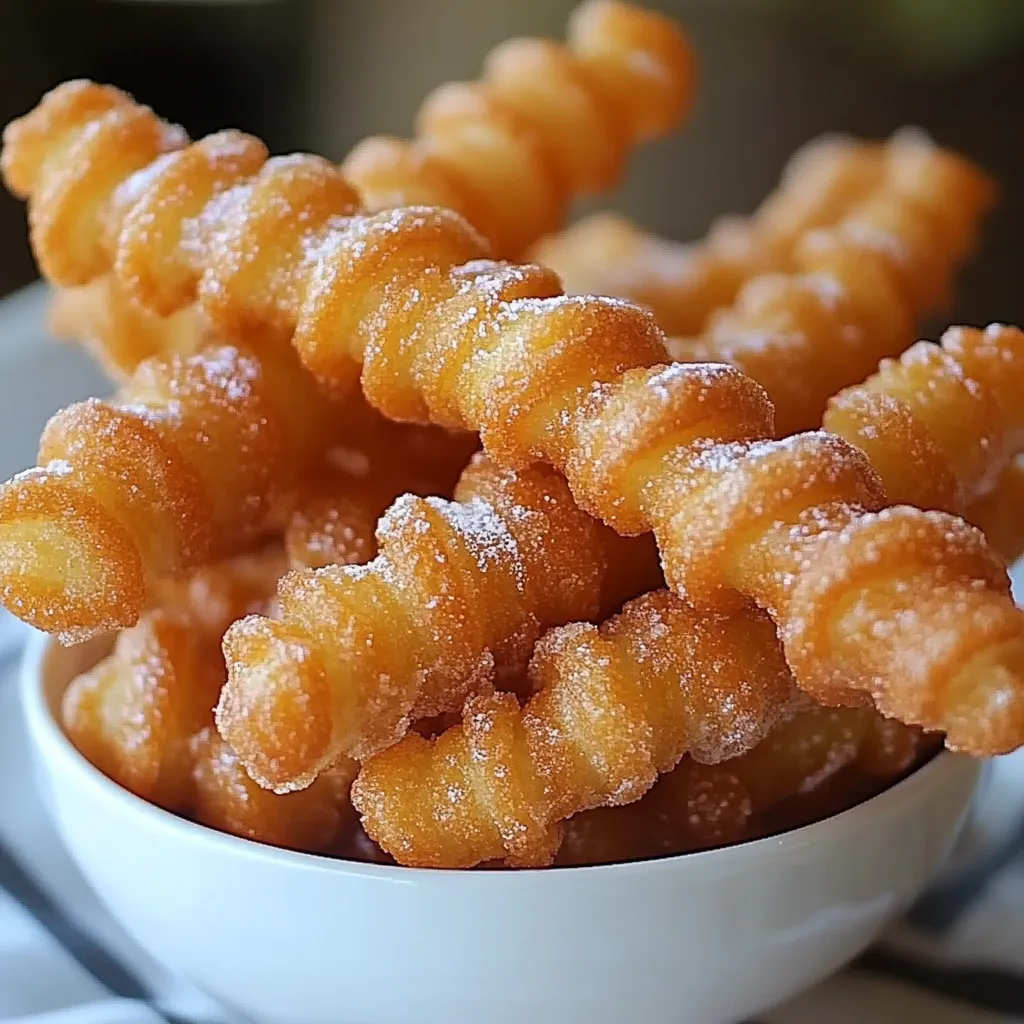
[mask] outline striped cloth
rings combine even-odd
[[[22,631],[11,619],[0,617],[0,1021],[46,1024],[242,1024],[140,951],[95,900],[60,845],[35,786],[14,683]],[[758,1024],[993,1024],[1024,1020],[1024,752],[994,764],[964,841],[943,879],[883,941],[844,972],[779,1010],[763,1015]],[[49,413],[66,402],[105,390],[107,386],[80,352],[54,346],[43,329],[44,289],[36,285],[0,304],[0,479],[33,460],[36,439]]]

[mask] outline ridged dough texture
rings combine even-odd
[[[37,466],[0,485],[0,600],[10,611],[32,625],[72,642],[137,622],[157,581],[246,549],[273,528],[283,504],[321,460],[343,417],[326,400],[287,347],[269,346],[258,351],[241,345],[220,345],[189,356],[153,359],[142,363],[111,400],[86,400],[58,412],[43,429]]]
[[[559,273],[569,293],[610,294],[633,300],[649,308],[680,350],[690,349],[702,358],[727,360],[728,350],[750,361],[751,370],[760,364],[747,349],[758,346],[755,338],[737,333],[741,325],[724,309],[750,301],[744,291],[756,277],[805,272],[805,235],[847,222],[845,230],[863,244],[884,247],[894,241],[907,247],[901,258],[924,274],[944,260],[946,279],[975,246],[981,220],[992,204],[996,189],[987,175],[962,157],[931,144],[920,132],[904,128],[883,145],[828,135],[804,145],[788,162],[779,185],[750,217],[722,217],[715,221],[704,239],[691,243],[671,242],[644,231],[621,215],[607,212],[594,213],[534,247],[533,258]],[[936,220],[936,213],[949,220],[944,251],[923,252],[924,237],[913,237],[928,225],[906,223],[909,218]],[[794,340],[770,336],[763,362],[790,353]],[[917,300],[935,305],[945,299],[940,276]],[[762,381],[776,399],[773,376]],[[917,209],[893,211],[895,201]],[[915,309],[918,318],[932,309]]]
[[[417,115],[417,133],[413,141],[374,135],[357,144],[341,166],[369,210],[420,203],[452,207],[474,223],[502,256],[518,256],[543,234],[560,226],[574,197],[608,189],[617,183],[634,146],[668,132],[690,113],[695,90],[695,59],[679,26],[662,15],[625,4],[590,0],[573,12],[565,44],[537,38],[516,38],[503,43],[488,55],[480,81],[443,84],[428,97]],[[197,311],[184,309],[167,319],[139,309],[125,292],[110,280],[96,287],[57,290],[54,317],[62,335],[84,343],[117,376],[128,375],[144,357],[183,351],[183,345],[200,340],[208,331]],[[51,123],[71,147],[82,126],[74,118],[117,117],[110,112],[131,102],[111,92],[85,101],[67,94],[83,88],[75,84],[50,101]],[[5,166],[11,187],[25,195],[44,187],[39,178],[37,127],[8,132]],[[156,141],[155,148],[177,148],[187,141],[179,131]]]
[[[169,318],[160,317],[134,302],[113,274],[106,274],[83,286],[56,289],[50,303],[48,325],[56,338],[79,344],[91,354],[111,379],[121,382],[129,377],[143,360],[156,356],[187,355],[195,352],[210,339],[208,330],[194,306],[187,306]]]
[[[939,746],[937,738],[883,717],[871,709],[809,709],[781,726],[749,754],[710,766],[686,757],[637,803],[583,812],[568,820],[556,863],[560,865],[600,864],[675,854],[758,838],[814,821],[858,803],[892,782]]]
[[[347,794],[355,766],[342,761],[305,792],[281,797],[256,786],[213,726],[213,708],[226,673],[219,644],[227,623],[246,613],[265,608],[285,564],[282,551],[270,549],[211,566],[161,589],[158,603],[133,627],[118,634],[111,654],[71,683],[62,700],[62,722],[73,743],[97,768],[138,796],[217,829],[275,845],[313,851],[329,849],[351,827],[353,816]]]
[[[550,631],[537,646],[529,669],[536,692],[522,708],[510,693],[481,694],[467,701],[462,722],[431,741],[412,733],[364,764],[353,786],[352,798],[368,834],[400,863],[416,866],[467,867],[499,858],[520,866],[543,866],[555,857],[562,835],[561,821],[589,808],[626,804],[639,799],[660,775],[673,769],[687,751],[710,762],[740,755],[765,738],[798,694],[770,620],[754,609],[720,616],[697,613],[669,592],[659,591],[638,598],[600,628],[579,623]]]
[[[792,270],[793,249],[808,230],[834,225],[859,200],[880,184],[886,171],[885,148],[876,144],[838,136],[825,136],[807,143],[789,159],[778,186],[750,217],[720,217],[713,222],[705,238],[693,243],[672,242],[645,231],[623,215],[601,210],[584,217],[561,232],[543,239],[532,251],[532,258],[558,272],[569,294],[605,294],[630,299],[650,309],[668,335],[700,335],[713,311],[731,305],[742,286],[751,278],[770,271]]]
[[[675,21],[654,12],[607,0],[586,0],[570,17],[565,44],[531,37],[506,41],[488,53],[480,80],[448,83],[435,90],[418,110],[415,140],[376,136],[359,143],[341,165],[370,210],[419,204],[457,210],[490,241],[494,255],[515,259],[543,235],[561,226],[575,197],[606,191],[619,182],[628,156],[636,145],[667,133],[690,114],[696,87],[695,57],[685,36]]]
[[[555,274],[534,266],[487,261],[479,234],[453,211],[405,207],[374,215],[359,215],[354,191],[333,167],[311,156],[265,160],[243,136],[221,135],[167,155],[152,168],[134,145],[113,146],[109,132],[144,123],[143,138],[164,138],[170,130],[148,113],[119,110],[52,157],[44,175],[49,185],[30,205],[37,251],[46,250],[46,226],[69,220],[101,274],[110,266],[148,302],[159,294],[167,314],[195,299],[216,322],[291,338],[302,360],[325,385],[345,391],[359,379],[370,402],[390,417],[475,431],[494,460],[513,467],[544,461],[565,474],[579,506],[625,534],[654,530],[670,587],[698,607],[717,608],[744,596],[772,614],[800,686],[825,704],[874,700],[879,709],[908,723],[946,732],[950,745],[982,754],[1014,749],[1021,741],[1024,638],[1003,565],[977,532],[947,514],[887,506],[878,476],[861,451],[831,433],[813,432],[774,441],[773,409],[763,388],[734,368],[717,364],[665,366],[665,338],[650,314],[624,301],[564,296]],[[811,306],[816,334],[835,340],[885,335],[907,322],[903,292],[933,288],[932,276],[836,229],[807,245],[828,280],[847,284]],[[43,165],[54,127],[46,102],[17,130]],[[867,222],[918,238],[915,205],[888,202]],[[959,238],[960,206],[946,203],[929,240]],[[65,258],[82,246],[64,244],[58,249]]]
[[[695,762],[723,762],[712,768],[696,765],[675,770],[679,807],[694,802],[683,822],[711,841],[738,841],[751,816],[784,800],[804,781],[862,756],[862,747],[888,738],[898,752],[917,749],[899,741],[917,734],[894,723],[880,723],[873,708],[819,710],[800,715],[750,750],[791,708],[782,680],[787,672],[781,653],[771,662],[774,637],[768,617],[747,610],[737,624],[724,615],[703,620],[673,603],[679,599],[651,594],[634,602],[626,613],[600,629],[581,624],[552,631],[538,645],[533,671],[536,682],[556,693],[534,698],[523,712],[500,696],[469,703],[464,721],[432,744],[414,736],[367,764],[355,791],[368,833],[401,863],[464,866],[498,857],[520,857],[515,847],[496,848],[496,837],[533,835],[541,862],[557,850],[557,822],[587,809],[635,801],[687,751]],[[989,490],[1024,444],[1024,409],[1018,401],[1024,379],[1024,333],[995,324],[986,330],[951,328],[938,346],[922,341],[897,361],[886,362],[870,380],[835,397],[825,421],[837,434],[864,447],[893,496],[924,507],[958,514]],[[992,708],[975,707],[976,718],[957,719],[957,698],[978,702],[969,689],[980,682],[964,670],[965,693],[938,690],[930,696],[955,730],[986,730],[1002,698],[997,695]],[[992,687],[1005,683],[1015,744],[1024,740],[1020,718],[1021,685],[993,674]],[[591,790],[573,773],[580,762],[601,766],[601,785]],[[704,674],[727,664],[733,674],[727,685],[709,690]],[[905,557],[898,546],[861,556],[869,561]],[[480,747],[500,727],[509,737],[499,749]],[[741,697],[753,688],[762,703],[745,706]],[[882,614],[866,628],[874,633],[888,624]],[[487,817],[498,806],[506,818]]]
[[[342,755],[362,759],[401,738],[414,721],[460,709],[468,695],[478,688],[522,673],[540,631],[550,626],[612,613],[628,598],[659,585],[657,558],[649,538],[623,539],[578,509],[560,475],[542,465],[506,471],[478,456],[462,475],[453,501],[405,495],[393,504],[377,526],[378,555],[366,566],[338,565],[288,574],[278,587],[277,619],[255,616],[232,625],[224,639],[229,675],[217,710],[218,727],[256,780],[280,792],[303,787]]]
[[[973,508],[997,487],[1024,445],[1024,333],[1015,327],[993,324],[982,330],[957,326],[947,330],[938,345],[921,340],[895,360],[885,360],[866,382],[842,391],[830,400],[823,421],[824,428],[845,438],[865,452],[880,475],[890,501],[948,512],[974,520]],[[1015,552],[995,543],[1005,559],[1012,559]]]
[[[882,358],[897,356],[913,342],[918,321],[948,303],[955,270],[975,248],[982,220],[994,201],[995,189],[988,176],[962,158],[913,135],[896,137],[885,149],[885,172],[879,185],[851,206],[834,224],[805,232],[795,241],[788,267],[754,276],[743,284],[731,305],[716,311],[698,336],[671,338],[667,347],[677,361],[718,361],[737,366],[764,386],[776,407],[776,432],[780,437],[818,424],[829,396],[867,376]]]

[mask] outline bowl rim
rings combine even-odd
[[[900,809],[921,799],[933,787],[960,774],[974,774],[970,784],[973,791],[982,772],[982,761],[944,749],[894,784],[844,810],[805,825],[768,836],[723,846],[649,858],[590,865],[569,865],[527,870],[471,870],[447,868],[418,868],[358,861],[287,849],[221,831],[173,813],[138,796],[101,772],[74,746],[53,713],[46,695],[46,668],[55,651],[65,649],[54,637],[33,629],[25,644],[18,669],[21,710],[26,722],[33,760],[51,760],[43,745],[56,752],[62,763],[55,770],[78,773],[104,802],[113,802],[144,818],[152,827],[229,854],[306,872],[356,876],[407,885],[429,877],[431,882],[463,878],[468,885],[535,884],[543,878],[589,877],[670,871],[714,862],[722,870],[754,857],[789,857],[797,850],[835,840],[845,833],[859,829],[880,815],[900,813]]]

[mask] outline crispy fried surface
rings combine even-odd
[[[406,495],[393,504],[377,526],[378,556],[366,566],[340,565],[288,574],[278,589],[278,620],[252,616],[230,627],[224,640],[230,675],[218,709],[218,726],[254,776],[273,789],[288,790],[306,785],[342,754],[362,759],[400,738],[413,721],[460,708],[469,693],[499,677],[514,677],[525,665],[534,641],[545,627],[609,613],[626,599],[657,584],[659,573],[650,539],[624,540],[577,508],[562,478],[544,466],[507,471],[478,456],[463,474],[452,501]]]
[[[247,548],[269,529],[281,503],[319,462],[334,428],[335,414],[288,349],[220,345],[204,348],[192,356],[152,359],[141,364],[112,400],[79,402],[54,415],[40,441],[39,465],[0,485],[0,599],[12,612],[33,625],[72,641],[137,622],[155,582]]]
[[[369,835],[400,863],[421,866],[465,867],[500,858],[522,865],[548,864],[558,851],[562,821],[590,808],[635,802],[688,752],[712,763],[750,751],[795,704],[797,690],[769,620],[752,608],[727,616],[705,616],[662,590],[637,599],[603,626],[573,625],[550,631],[538,646],[529,668],[537,691],[523,708],[508,694],[481,695],[467,702],[462,722],[431,741],[414,734],[365,763],[353,787],[353,799]]]
[[[511,39],[490,51],[479,81],[447,83],[433,92],[419,109],[413,141],[375,135],[358,144],[342,164],[342,170],[359,191],[370,211],[415,204],[446,207],[460,212],[489,239],[496,254],[514,258],[543,235],[562,225],[575,196],[607,190],[618,182],[630,151],[643,141],[665,134],[690,113],[695,91],[695,60],[685,36],[673,21],[654,12],[607,0],[587,0],[572,13],[565,44],[534,38]]]

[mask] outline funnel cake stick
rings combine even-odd
[[[1018,457],[1004,471],[992,490],[983,498],[971,504],[965,517],[982,529],[989,541],[1002,555],[1008,563],[1016,562],[1024,552],[1024,462]]]
[[[940,347],[924,341],[910,349],[900,361],[884,363],[880,371],[866,382],[839,395],[830,407],[827,423],[835,433],[864,448],[879,471],[889,493],[908,503],[958,514],[981,495],[1024,443],[1024,411],[1016,399],[1024,385],[1024,336],[1017,329],[995,326],[983,331],[958,328],[948,330]],[[247,678],[264,681],[282,676],[285,672],[254,656],[236,657],[232,686]],[[243,720],[232,724],[232,738],[254,759],[252,740],[241,740],[248,727]],[[282,692],[269,686],[266,692],[280,700]],[[635,675],[646,670],[640,661],[632,669]],[[305,671],[306,653],[294,671]],[[275,717],[283,730],[286,719]],[[288,732],[297,727],[289,719]]]
[[[647,537],[627,542],[577,508],[562,478],[545,466],[506,471],[479,457],[464,472],[452,501],[408,495],[396,501],[378,525],[379,555],[366,566],[336,566],[288,574],[278,587],[278,619],[251,617],[231,626],[223,642],[230,675],[218,708],[218,727],[254,777],[269,788],[284,791],[306,786],[342,754],[362,759],[402,737],[413,721],[460,709],[467,696],[498,674],[520,674],[541,631],[549,626],[610,613],[627,598],[658,584],[657,559]]]
[[[480,845],[499,836],[533,835],[547,838],[536,856],[548,856],[557,842],[555,831],[536,828],[561,798],[573,801],[564,817],[591,807],[629,802],[586,797],[559,773],[539,789],[537,780],[515,775],[530,770],[543,777],[537,736],[566,735],[570,727],[596,750],[626,750],[636,761],[614,760],[605,795],[628,783],[635,800],[665,767],[651,769],[641,754],[675,739],[684,723],[693,764],[677,769],[671,784],[681,806],[692,800],[686,816],[713,841],[738,841],[750,816],[792,795],[801,781],[859,758],[897,771],[915,753],[917,732],[881,719],[873,709],[815,710],[798,715],[753,749],[735,742],[736,723],[764,721],[766,711],[784,709],[785,687],[776,685],[771,702],[755,709],[730,704],[731,718],[694,678],[702,664],[720,665],[723,653],[706,646],[687,662],[672,661],[673,652],[708,643],[707,636],[735,637],[737,627],[722,615],[709,621],[696,618],[666,593],[635,600],[622,615],[599,629],[583,624],[552,630],[540,643],[532,669],[536,684],[558,689],[559,718],[531,719],[536,697],[522,716],[499,698],[470,703],[465,721],[433,744],[411,738],[366,764],[355,794],[369,833],[402,863],[458,866],[493,857],[518,856],[516,848]],[[864,445],[893,494],[926,507],[958,512],[982,495],[1024,443],[1024,412],[1018,400],[1024,379],[1024,333],[995,324],[985,331],[951,328],[938,346],[923,341],[864,383],[834,398],[825,422],[850,440]],[[726,693],[750,694],[750,680],[771,678],[772,636],[760,664],[752,661],[750,644],[727,652],[742,682]],[[480,769],[471,764],[478,745],[495,727],[492,718],[500,718],[511,740]],[[661,693],[681,685],[693,703],[686,719],[668,714]],[[643,680],[645,706],[661,710],[642,717],[629,690],[613,690],[611,680]],[[765,629],[769,620],[747,611],[744,629]],[[468,835],[467,862],[457,860],[460,847],[449,833],[454,820],[459,843]],[[443,802],[445,784],[453,794],[454,813]],[[507,816],[504,822],[487,818],[496,806]],[[1020,684],[1010,693],[1019,702]]]
[[[1024,446],[1024,334],[1017,328],[994,324],[983,330],[960,327],[947,329],[939,345],[919,341],[896,360],[887,360],[862,384],[844,390],[830,400],[822,425],[862,449],[880,474],[889,500],[929,509],[937,509],[970,518],[970,509],[989,494]],[[1000,549],[1005,557],[1014,554]]]
[[[187,814],[212,827],[276,845],[318,851],[332,846],[353,818],[347,791],[355,772],[352,762],[341,762],[303,793],[279,796],[257,787],[213,726],[213,708],[226,673],[218,644],[228,621],[265,606],[284,565],[280,551],[272,550],[214,565],[163,589],[159,606],[146,612],[135,626],[118,634],[113,652],[90,671],[74,679],[63,697],[62,722],[74,744],[95,766],[134,793],[172,811]]]
[[[538,645],[529,670],[537,691],[522,709],[511,694],[483,694],[467,701],[462,722],[431,742],[413,733],[364,764],[351,792],[368,834],[400,863],[414,866],[465,867],[500,858],[522,867],[550,864],[561,841],[561,821],[588,808],[625,804],[637,800],[688,751],[712,761],[747,751],[766,735],[795,696],[795,686],[770,620],[754,608],[719,617],[695,612],[663,590],[640,597],[599,628],[578,624],[550,631]]]
[[[696,84],[695,58],[678,24],[658,13],[607,0],[586,0],[571,15],[565,44],[534,38],[510,39],[489,52],[480,81],[443,84],[427,98],[416,117],[417,137],[410,141],[378,136],[359,142],[341,166],[371,211],[417,203],[457,210],[489,240],[496,255],[516,257],[543,235],[561,226],[575,196],[609,190],[620,180],[627,157],[637,144],[664,135],[691,112]]]
[[[864,244],[887,245],[892,226],[879,221],[879,196],[920,204],[923,212],[939,213],[948,220],[945,256],[951,263],[945,275],[974,248],[980,218],[992,203],[994,187],[981,171],[953,153],[939,149],[917,133],[905,129],[881,145],[828,137],[811,142],[791,158],[778,187],[751,218],[724,218],[715,222],[704,240],[690,244],[673,243],[645,233],[620,216],[599,212],[541,243],[534,251],[537,260],[559,272],[569,292],[610,294],[634,300],[650,308],[665,331],[678,337],[676,358],[730,362],[730,352],[751,363],[747,372],[790,352],[795,342],[784,337],[761,339],[743,336],[740,312],[724,313],[751,279],[775,272],[792,273],[804,269],[798,259],[802,237],[815,229],[832,228],[861,205],[852,229]],[[909,252],[906,261],[921,263],[935,254]],[[763,380],[775,399],[774,375]],[[773,351],[748,351],[766,346]],[[905,228],[894,233],[899,241]]]
[[[511,40],[490,54],[482,82],[449,85],[436,91],[419,112],[420,138],[411,143],[378,138],[365,141],[345,162],[351,182],[367,192],[371,210],[419,202],[458,209],[477,225],[499,253],[514,255],[558,224],[575,192],[606,188],[615,183],[631,147],[668,131],[691,107],[694,89],[693,55],[678,25],[661,15],[608,0],[590,0],[579,7],[571,20],[568,46],[532,39]],[[119,90],[76,80],[54,89],[31,114],[11,123],[5,132],[2,168],[8,188],[17,196],[38,198],[32,224],[39,266],[50,279],[62,285],[85,285],[110,267],[125,215],[158,178],[165,182],[158,199],[170,203],[178,221],[198,214],[209,199],[257,172],[268,156],[261,141],[237,132],[221,132],[192,148],[181,128],[164,123]],[[187,284],[187,268],[167,265],[165,288],[137,283],[156,312],[167,315],[182,305],[179,286]],[[135,232],[151,234],[164,247],[197,242],[152,220],[146,233],[144,215],[135,217]],[[355,205],[358,199],[349,187],[343,205]],[[191,186],[187,196],[173,196],[183,183]],[[124,181],[143,168],[148,170],[125,187]]]
[[[242,550],[269,529],[281,503],[321,458],[337,416],[289,350],[274,347],[259,354],[239,346],[218,346],[184,358],[172,357],[144,362],[110,401],[90,400],[72,405],[53,416],[40,441],[39,464],[0,486],[0,599],[11,612],[33,625],[71,642],[137,622],[155,581]]]
[[[818,424],[829,395],[864,378],[884,357],[896,356],[912,344],[916,322],[947,302],[953,273],[975,244],[980,222],[994,200],[994,185],[967,161],[915,137],[896,137],[887,148],[887,172],[882,182],[834,226],[806,233],[793,248],[793,273],[766,273],[748,280],[731,307],[715,312],[703,334],[695,338],[673,338],[668,344],[670,355],[678,361],[723,362],[737,366],[764,386],[776,407],[776,431],[780,437]]]
[[[225,673],[218,646],[225,627],[238,616],[264,608],[285,565],[280,551],[269,549],[205,567],[190,577],[162,585],[156,595],[159,604],[145,612],[137,625],[118,634],[112,653],[70,684],[63,697],[62,722],[75,746],[98,768],[134,793],[173,811],[187,811],[192,801],[190,738],[209,723]]]
[[[619,214],[600,212],[585,217],[559,234],[546,238],[533,249],[533,258],[558,272],[570,294],[607,294],[632,300],[651,309],[661,327],[670,335],[700,335],[713,311],[731,304],[744,282],[767,271],[790,270],[793,250],[800,237],[810,229],[833,225],[853,204],[881,182],[885,170],[884,147],[829,135],[806,144],[789,160],[779,184],[752,216],[716,219],[705,238],[695,243],[676,243],[648,234]]]
[[[570,20],[567,44],[526,37],[502,43],[488,56],[481,81],[445,84],[433,92],[420,109],[414,141],[374,135],[357,144],[341,167],[370,210],[419,202],[457,209],[483,232],[502,256],[517,256],[544,233],[560,226],[576,194],[604,190],[616,184],[630,151],[640,142],[664,134],[690,112],[695,88],[694,58],[678,25],[658,14],[621,3],[592,0],[579,6]],[[85,343],[116,376],[123,377],[150,355],[195,350],[202,336],[200,317],[186,309],[167,319],[139,309],[119,287],[108,280],[96,286],[58,291],[53,316],[62,336]],[[77,106],[81,116],[115,118],[113,111],[131,103],[109,89],[101,101],[94,86],[64,86],[50,99],[50,125],[73,134],[77,129],[74,115],[64,121],[66,111]],[[8,133],[5,166],[12,189],[38,191],[37,132],[17,128]],[[155,147],[171,149],[184,144],[184,135],[168,133]],[[93,93],[84,104],[79,92]]]
[[[187,355],[196,352],[208,338],[208,332],[195,307],[188,305],[170,317],[160,317],[132,301],[114,274],[107,274],[84,286],[57,289],[51,302],[48,319],[49,327],[58,338],[78,343],[92,354],[110,377],[119,382],[125,380],[144,359],[159,356]]]
[[[735,843],[774,832],[777,822],[765,816],[786,802],[803,817],[842,774],[859,794],[900,777],[935,739],[867,708],[811,709],[800,713],[776,729],[748,754],[709,766],[686,756],[673,771],[661,777],[651,791],[635,804],[586,811],[568,820],[557,860],[559,864],[596,864],[655,856]]]
[[[85,151],[52,162],[32,214],[44,224],[69,216],[80,230],[104,226],[93,238],[107,238],[116,223],[118,273],[172,282],[184,305],[195,296],[216,321],[290,335],[305,364],[329,387],[351,388],[359,376],[369,401],[390,417],[476,431],[492,457],[512,467],[545,461],[565,474],[580,506],[623,533],[655,532],[669,585],[693,604],[713,609],[742,595],[774,616],[798,683],[823,703],[874,701],[885,714],[947,734],[949,744],[984,755],[1017,747],[1023,728],[1024,618],[1011,602],[1005,568],[978,532],[946,514],[886,506],[878,477],[859,448],[821,431],[776,441],[771,405],[762,387],[730,366],[663,364],[665,338],[648,312],[610,299],[565,297],[555,276],[541,268],[481,260],[482,242],[465,221],[450,211],[404,208],[369,217],[355,213],[354,193],[332,167],[311,157],[271,161],[218,194],[209,157],[235,151],[206,140],[129,179]],[[838,232],[814,251],[829,268],[829,302],[812,290],[816,332],[834,341],[907,330],[907,291],[924,286],[918,270]],[[868,222],[916,234],[915,206],[886,205]],[[928,238],[956,237],[957,211],[932,219]]]

